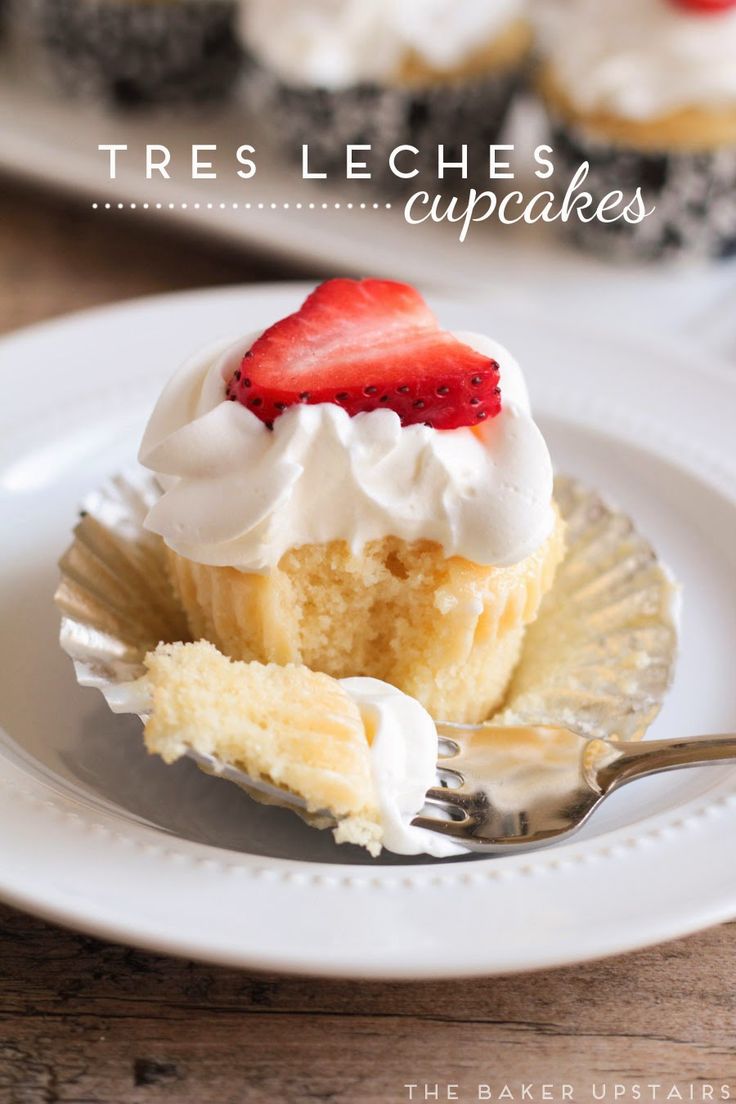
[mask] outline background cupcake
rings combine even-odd
[[[655,204],[657,210],[639,223],[570,220],[568,227],[580,241],[609,250],[650,258],[681,253],[720,257],[736,251],[736,3],[732,0],[620,0],[615,5],[598,0],[541,0],[538,12],[542,57],[539,86],[552,122],[557,177],[572,176],[584,160],[590,163],[590,174],[584,186],[598,200],[615,188],[632,195],[640,185],[648,208]]]
[[[243,0],[241,22],[242,40],[253,61],[248,87],[252,103],[266,113],[283,149],[298,157],[305,141],[314,152],[314,165],[344,171],[346,144],[371,144],[374,179],[381,173],[384,182],[398,179],[385,168],[388,155],[396,145],[411,144],[421,150],[422,157],[405,156],[401,167],[425,169],[436,179],[437,143],[445,143],[447,160],[458,160],[458,147],[464,142],[475,144],[479,152],[478,166],[488,179],[487,158],[481,147],[497,138],[529,50],[531,33],[524,15],[526,0],[318,0]]]
[[[194,102],[220,97],[230,90],[238,73],[241,55],[235,34],[235,7],[232,0],[34,0],[34,33],[48,61],[49,69],[66,90],[98,97],[124,107],[150,103],[187,100]]]

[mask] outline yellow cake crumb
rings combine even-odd
[[[245,771],[251,778],[264,780],[304,798],[309,813],[330,813],[338,822],[338,840],[362,844],[374,854],[379,852],[381,832],[371,769],[369,741],[357,705],[334,679],[301,666],[232,661],[209,642],[161,644],[144,659],[152,709],[144,730],[147,749],[171,763],[192,749]]]
[[[480,566],[460,557],[447,557],[438,543],[427,541],[409,543],[394,537],[372,541],[355,554],[344,541],[305,545],[288,551],[267,574],[244,573],[233,568],[199,565],[167,549],[171,580],[188,617],[192,637],[209,639],[231,658],[281,664],[302,664],[337,678],[361,675],[386,680],[417,699],[437,719],[470,723],[486,719],[501,703],[520,654],[525,626],[534,620],[564,553],[564,524],[558,515],[552,534],[534,554],[512,566]]]

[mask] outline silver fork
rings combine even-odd
[[[631,781],[670,770],[719,763],[736,763],[736,734],[714,735],[688,739],[630,742],[586,738],[566,728],[555,726],[501,727],[488,724],[466,725],[439,723],[438,784],[427,792],[425,808],[412,824],[448,836],[470,850],[489,853],[518,853],[551,845],[575,834],[609,795]],[[298,797],[208,757],[190,753],[201,768],[302,810],[305,805]]]
[[[717,763],[736,763],[736,734],[727,734],[688,739],[630,742],[586,738],[568,729],[554,726],[505,727],[437,724],[440,746],[438,769],[440,784],[427,792],[427,814],[416,817],[413,824],[444,833],[471,850],[500,853],[518,853],[554,844],[575,834],[611,793],[632,781],[666,771]]]

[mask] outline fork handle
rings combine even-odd
[[[607,757],[595,771],[595,779],[603,795],[630,781],[665,771],[715,763],[736,763],[736,734],[730,733],[683,739],[654,741],[641,743],[625,742],[613,745],[617,753],[614,757]]]

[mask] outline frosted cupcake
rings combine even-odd
[[[611,223],[570,221],[568,226],[580,241],[605,250],[651,258],[682,253],[721,257],[736,251],[736,6],[733,0],[623,0],[615,5],[593,0],[540,0],[538,11],[543,62],[538,84],[553,124],[556,178],[572,176],[584,160],[590,163],[590,174],[584,186],[597,201],[616,188],[631,196],[640,186],[646,206],[657,210],[638,223],[619,220]]]
[[[505,349],[485,336],[444,332],[415,289],[388,281],[340,279],[321,285],[295,314],[233,345],[206,350],[177,373],[159,400],[142,442],[140,460],[158,475],[165,491],[145,522],[166,544],[171,579],[195,639],[206,638],[233,659],[302,664],[335,677],[368,676],[385,680],[418,699],[435,717],[472,722],[487,716],[500,704],[521,648],[525,628],[534,618],[563,553],[563,529],[552,500],[552,469],[546,445],[532,418],[520,369]]]
[[[235,36],[235,0],[32,0],[35,33],[53,75],[66,91],[103,99],[122,108],[165,102],[198,102],[220,98],[231,89],[240,67],[241,53]]]
[[[498,136],[529,51],[531,33],[525,17],[525,0],[344,0],[245,0],[241,7],[242,41],[253,62],[247,85],[252,101],[266,116],[283,150],[298,157],[303,143],[309,143],[315,165],[344,172],[346,144],[370,144],[373,179],[396,184],[398,179],[387,168],[388,156],[395,146],[409,144],[419,148],[420,157],[403,154],[402,171],[418,168],[436,179],[437,143],[444,143],[447,161],[459,160],[461,143],[474,144],[479,151]],[[487,173],[487,151],[472,168]]]

